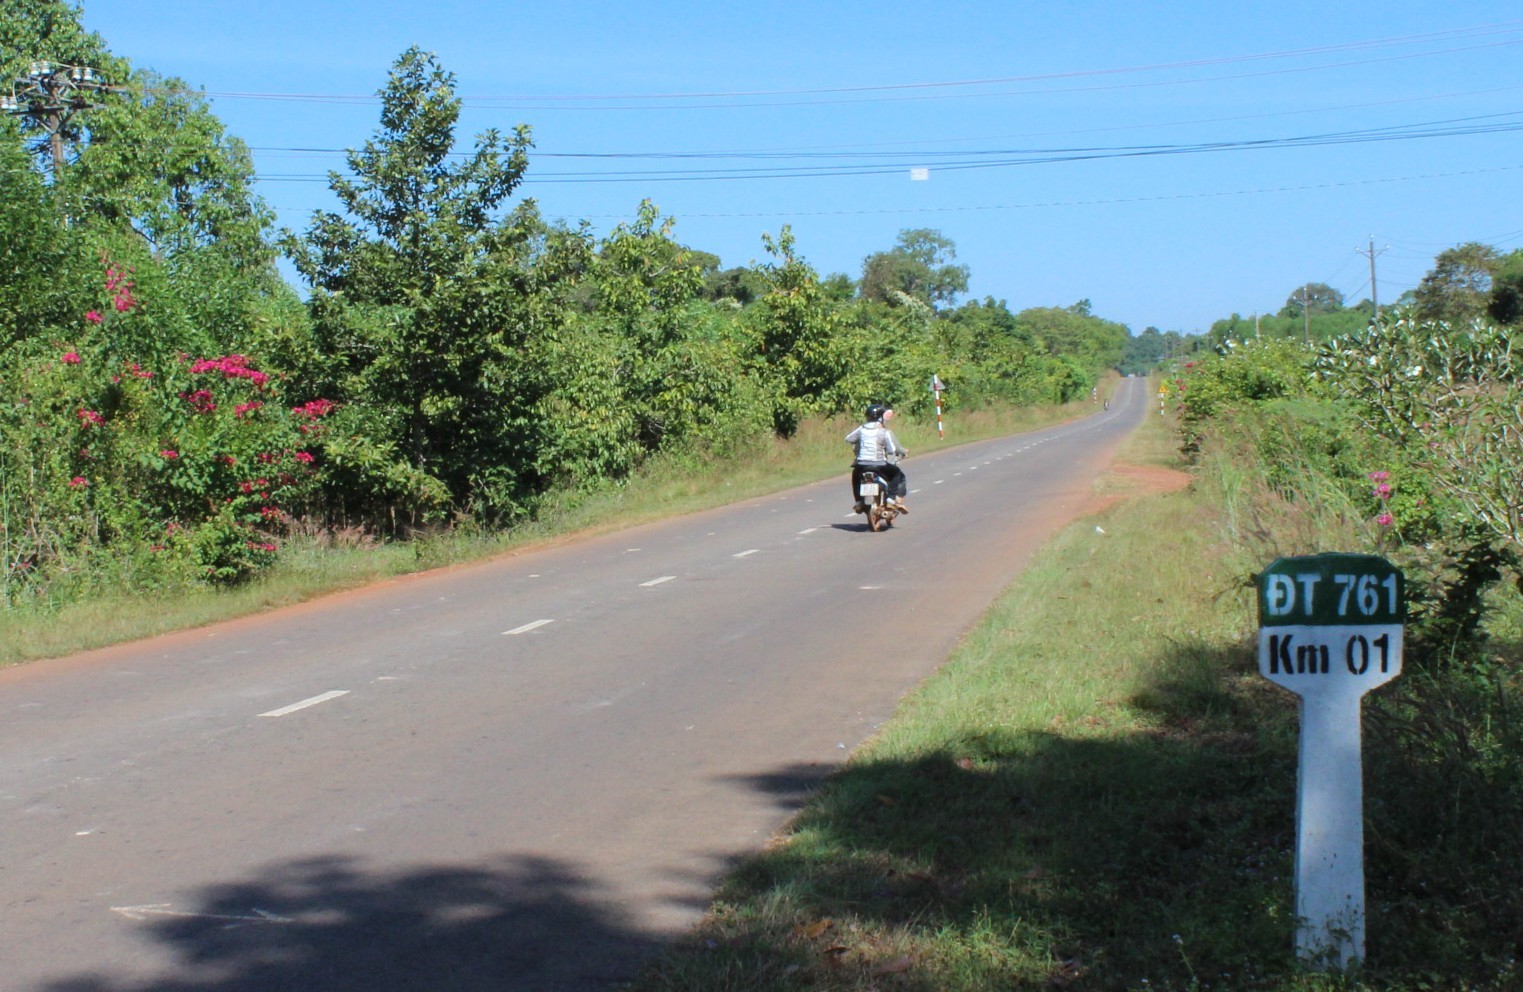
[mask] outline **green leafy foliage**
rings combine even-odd
[[[1285,499],[1332,502],[1363,521],[1371,546],[1408,572],[1413,637],[1419,664],[1442,665],[1481,631],[1488,590],[1519,564],[1523,434],[1518,373],[1510,333],[1479,321],[1460,328],[1397,310],[1368,327],[1312,350],[1285,338],[1225,345],[1218,356],[1185,363],[1164,388],[1176,399],[1186,451],[1197,455],[1212,436],[1231,435],[1246,443],[1272,489]]]
[[[968,288],[969,271],[966,266],[953,264],[956,257],[955,244],[939,231],[928,229],[901,230],[893,249],[875,253],[864,259],[859,292],[863,299],[894,305],[913,299],[937,309],[949,305]]]
[[[5,512],[4,553],[7,600],[13,601],[59,582],[93,560],[114,561],[134,581],[151,583],[193,577],[221,583],[244,580],[274,560],[280,536],[307,496],[315,458],[308,449],[311,425],[284,407],[280,381],[242,354],[213,357],[178,356],[160,365],[147,365],[118,357],[114,339],[132,337],[127,328],[138,317],[140,288],[115,267],[106,270],[115,303],[108,312],[89,311],[71,345],[34,339],[5,352],[4,373],[15,389],[0,418],[0,480]]]
[[[499,527],[532,516],[547,493],[617,485],[653,456],[726,457],[796,430],[801,421],[887,401],[907,414],[931,414],[930,376],[948,383],[945,407],[1062,402],[1090,389],[1100,368],[1119,359],[1125,329],[1070,307],[1057,322],[989,300],[951,307],[969,279],[951,241],[935,230],[902,231],[893,249],[872,256],[862,287],[840,274],[823,278],[802,258],[791,229],[762,239],[768,260],[722,271],[718,257],[675,241],[674,222],[649,201],[600,240],[583,224],[546,224],[532,201],[510,204],[529,162],[530,130],[481,133],[468,153],[457,151],[455,77],[417,48],[400,55],[383,88],[378,130],[329,181],[342,206],[277,241],[311,289],[305,302],[276,274],[270,210],[253,192],[252,159],[189,83],[136,69],[79,26],[79,10],[57,0],[16,0],[0,25],[0,64],[19,73],[33,57],[90,66],[112,82],[64,122],[58,166],[40,121],[22,116],[0,122],[0,362],[10,401],[0,418],[6,595],[46,597],[109,574],[130,583],[243,582],[275,561],[283,533],[337,528],[396,534],[465,522]]]
[[[1476,242],[1467,242],[1441,252],[1436,258],[1434,266],[1423,278],[1414,292],[1414,307],[1418,318],[1427,321],[1447,321],[1461,323],[1484,316],[1492,286],[1492,278],[1500,263],[1499,255],[1492,246]]]
[[[349,468],[379,485],[379,498],[367,510],[373,524],[394,513],[399,482],[411,498],[402,508],[409,525],[438,516],[444,508],[431,498],[442,487],[454,507],[472,507],[488,518],[512,518],[539,481],[521,469],[535,450],[532,410],[545,380],[526,364],[525,302],[512,293],[521,283],[505,277],[529,248],[538,218],[524,211],[500,219],[497,210],[518,184],[527,165],[528,129],[521,126],[509,139],[492,130],[478,137],[474,153],[451,165],[460,106],[452,76],[418,48],[399,57],[384,91],[380,130],[348,159],[353,179],[333,174],[329,182],[350,215],[318,214],[304,238],[286,237],[286,250],[313,287],[314,336],[341,403],[370,409],[350,423],[371,433],[351,437]]]
[[[807,415],[840,408],[836,388],[847,371],[847,353],[836,337],[842,321],[839,307],[824,290],[814,269],[796,252],[796,240],[789,226],[784,226],[777,236],[763,235],[764,246],[773,259],[759,268],[768,288],[758,304],[759,351],[773,394],[773,427],[782,437],[792,434]]]

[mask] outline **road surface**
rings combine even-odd
[[[11,992],[367,992],[609,988],[628,978],[647,955],[698,920],[725,869],[766,842],[817,783],[891,715],[900,696],[932,671],[1038,546],[1092,501],[1093,481],[1148,410],[1144,380],[1126,380],[1108,409],[1059,427],[907,459],[911,514],[880,535],[851,513],[844,443],[842,478],[635,529],[381,585],[238,621],[0,672],[0,991]]]

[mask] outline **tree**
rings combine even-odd
[[[1484,315],[1492,285],[1492,279],[1500,261],[1495,248],[1478,242],[1467,242],[1441,252],[1435,259],[1434,267],[1421,280],[1415,291],[1416,316],[1420,320],[1459,323]]]
[[[401,454],[401,472],[384,471],[394,498],[410,502],[409,517],[428,509],[419,500],[440,483],[455,508],[476,510],[489,519],[510,515],[539,485],[531,470],[538,429],[531,410],[546,388],[545,373],[526,359],[525,346],[542,313],[528,291],[541,289],[523,263],[542,227],[531,202],[505,218],[499,211],[526,171],[530,132],[521,125],[509,138],[492,129],[478,136],[473,153],[453,162],[460,101],[454,94],[455,79],[431,55],[413,47],[399,57],[383,90],[380,130],[347,160],[353,179],[330,172],[330,184],[349,216],[318,212],[304,237],[288,236],[285,245],[297,268],[313,289],[311,304],[320,348],[339,371],[341,399],[354,407],[349,413],[369,441],[367,452],[384,462]]]
[[[955,244],[938,231],[929,229],[902,230],[893,249],[867,256],[864,260],[860,291],[862,298],[892,304],[896,302],[896,294],[904,294],[936,307],[951,304],[957,295],[967,291],[969,271],[966,266],[951,264],[956,257]]]
[[[743,306],[751,304],[766,291],[765,280],[755,269],[748,267],[735,267],[705,274],[703,293],[705,298],[716,302],[728,300]]]
[[[27,116],[11,118],[35,151],[33,166],[46,183],[53,219],[67,218],[66,232],[49,240],[67,243],[88,257],[92,280],[102,252],[137,270],[143,283],[159,279],[152,317],[134,323],[135,338],[114,338],[112,347],[141,361],[185,351],[249,348],[249,333],[267,320],[269,308],[284,309],[292,296],[274,268],[275,253],[268,240],[273,214],[253,192],[253,165],[246,146],[230,137],[204,100],[186,83],[137,70],[108,51],[103,40],[80,27],[78,9],[57,0],[15,0],[0,21],[0,69],[12,80],[34,59],[90,68],[111,83],[111,90],[89,94],[89,104],[61,121],[66,165],[56,170],[47,151],[47,123]],[[56,281],[65,268],[59,266],[50,276]]]
[[[764,246],[773,259],[759,268],[769,288],[759,301],[760,355],[771,376],[774,393],[773,430],[790,437],[803,417],[832,406],[831,392],[846,372],[847,363],[835,338],[840,325],[837,308],[821,284],[817,273],[796,251],[795,236],[786,224],[777,236],[763,235]]]
[[[1089,313],[1089,301],[1083,300],[1067,308],[1032,308],[1019,312],[1017,319],[1023,332],[1038,340],[1050,355],[1075,359],[1092,374],[1117,365],[1121,362],[1129,334],[1125,325],[1102,319]]]
[[[1500,325],[1512,327],[1523,325],[1523,248],[1501,259],[1493,277],[1492,290],[1487,306],[1487,315]]]
[[[1312,315],[1332,313],[1342,311],[1344,304],[1343,293],[1324,283],[1307,283],[1293,291],[1277,316],[1284,318],[1303,318],[1308,312]]]

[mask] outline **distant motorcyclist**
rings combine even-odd
[[[894,412],[883,404],[873,403],[865,409],[865,422],[847,435],[845,440],[856,447],[852,473],[852,491],[856,511],[863,512],[866,508],[858,494],[863,471],[871,471],[879,476],[887,487],[887,492],[901,512],[909,512],[903,500],[907,490],[906,477],[901,469],[890,461],[891,458],[901,458],[908,454],[891,431],[885,425],[884,421],[892,418]]]

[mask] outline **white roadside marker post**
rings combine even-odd
[[[941,392],[945,388],[938,375],[934,372],[931,381],[931,390],[934,395],[937,420],[938,438],[944,438],[944,432],[942,418]]]
[[[1259,577],[1259,661],[1261,675],[1301,698],[1295,870],[1298,957],[1315,969],[1342,970],[1365,956],[1365,899],[1363,842],[1361,703],[1363,695],[1401,674],[1405,608],[1402,573],[1378,555],[1324,554],[1275,560]]]

